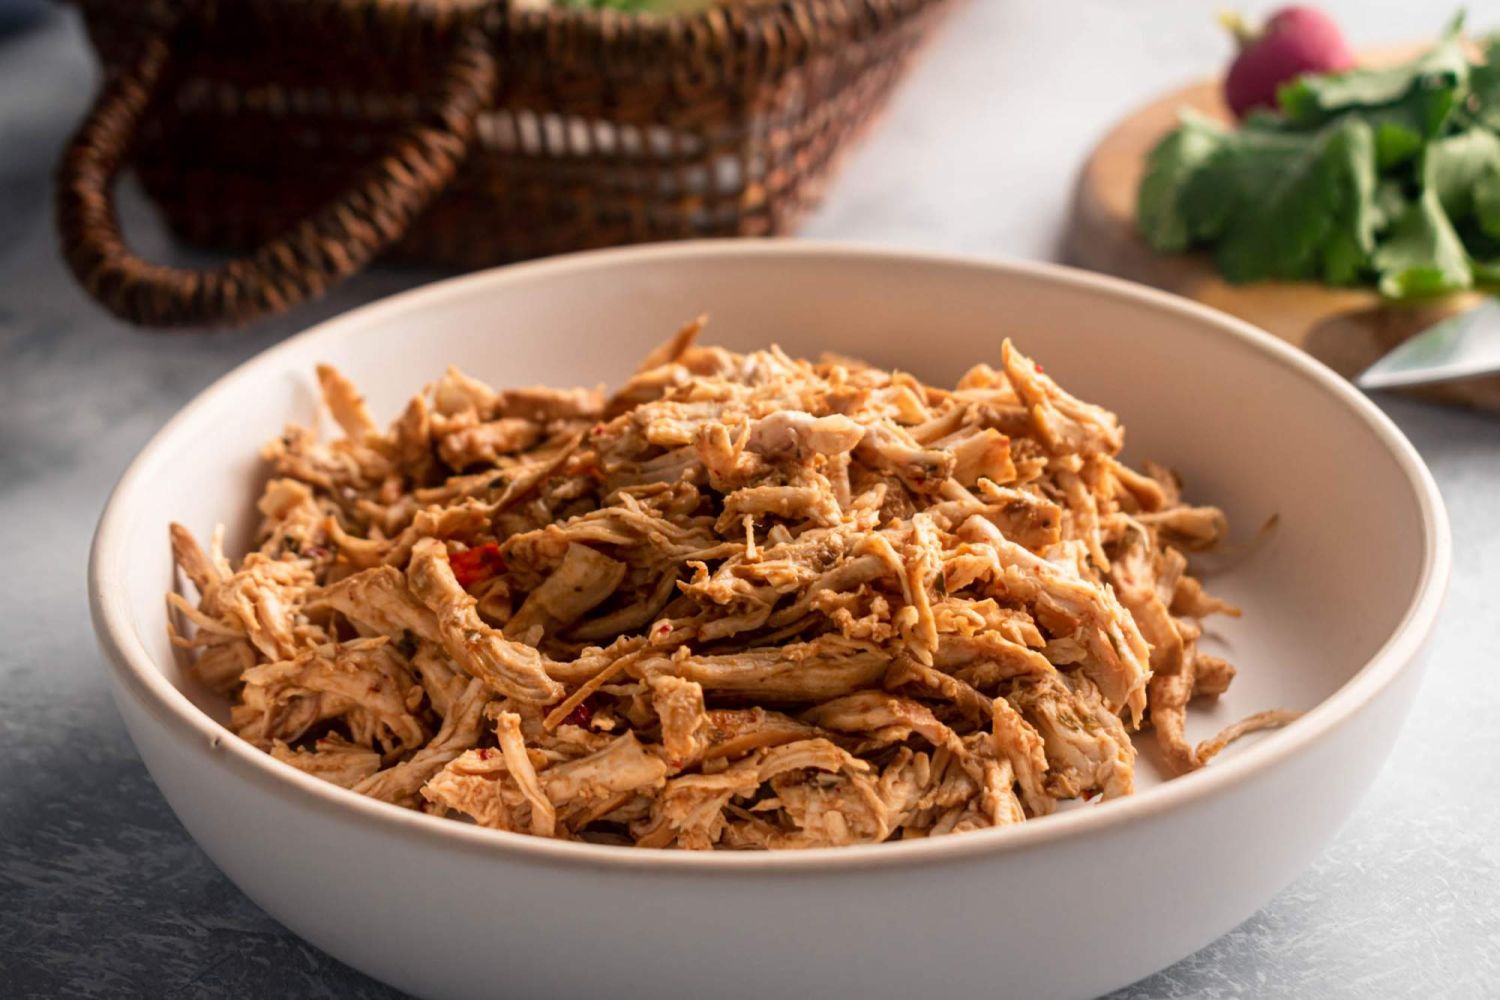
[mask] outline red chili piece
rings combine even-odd
[[[467,589],[478,583],[493,577],[506,567],[497,542],[489,542],[464,551],[451,554],[449,558],[450,565],[456,579],[461,586]]]
[[[563,723],[587,729],[593,717],[593,712],[587,700],[579,704],[564,718]]]

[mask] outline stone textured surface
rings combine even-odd
[[[93,67],[71,14],[55,11],[38,28],[0,39],[0,554],[0,761],[0,994],[19,997],[391,997],[393,992],[336,963],[281,929],[229,884],[186,837],[143,770],[109,701],[88,623],[82,580],[89,536],[108,489],[136,449],[188,398],[238,361],[313,319],[434,277],[414,271],[380,271],[289,320],[238,333],[173,339],[128,332],[91,307],[69,281],[54,249],[48,201],[52,161],[93,87]],[[1116,998],[1320,997],[1493,997],[1500,993],[1500,809],[1492,762],[1500,757],[1500,609],[1500,418],[1395,401],[1381,402],[1431,463],[1450,506],[1458,548],[1452,591],[1429,678],[1387,768],[1355,818],[1312,868],[1250,920],[1202,952],[1118,994]],[[1074,0],[1068,4],[971,0],[941,35],[870,140],[857,151],[807,234],[1036,258],[1052,257],[1073,173],[1092,140],[1131,104],[1216,65],[1226,51],[1208,4],[1186,0]],[[1362,45],[1432,33],[1445,13],[1416,3],[1330,2]],[[160,236],[139,199],[126,192],[126,226],[150,254],[186,259]],[[1470,3],[1471,21],[1491,12]]]

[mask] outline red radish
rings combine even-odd
[[[1340,72],[1354,66],[1354,58],[1336,22],[1326,13],[1312,7],[1287,7],[1275,13],[1259,32],[1252,31],[1236,13],[1227,12],[1219,19],[1235,35],[1240,48],[1224,82],[1224,96],[1233,113],[1240,119],[1256,107],[1275,107],[1277,87],[1303,74]]]

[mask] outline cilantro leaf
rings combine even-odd
[[[1215,260],[1222,274],[1235,284],[1266,279],[1320,278],[1346,283],[1360,276],[1374,247],[1375,209],[1374,137],[1368,124],[1357,116],[1346,116],[1312,135],[1249,130],[1234,134],[1218,155],[1192,178],[1184,194],[1183,209],[1195,238],[1216,241]]]
[[[1378,180],[1374,196],[1373,210],[1374,214],[1373,224],[1376,231],[1380,232],[1387,229],[1405,213],[1409,200],[1405,191],[1405,186],[1400,180],[1390,177],[1383,177]]]
[[[1472,128],[1463,132],[1432,141],[1425,151],[1423,164],[1425,184],[1434,190],[1444,210],[1452,221],[1459,222],[1476,211],[1476,203],[1483,198],[1490,213],[1500,206],[1491,203],[1500,191],[1500,137],[1488,129]]]
[[[1484,60],[1470,68],[1470,108],[1475,124],[1500,132],[1500,35],[1492,35],[1478,43]]]
[[[1472,288],[1474,278],[1467,251],[1445,212],[1434,188],[1429,186],[1396,222],[1387,238],[1375,251],[1372,262],[1377,272],[1380,291],[1389,297],[1399,299],[1429,297]]]
[[[1487,236],[1500,239],[1500,169],[1487,171],[1476,180],[1473,192],[1473,204],[1475,220],[1480,231]]]
[[[1473,261],[1472,265],[1474,276],[1474,287],[1491,290],[1500,288],[1500,260],[1493,260],[1486,261]]]
[[[1353,70],[1338,74],[1301,76],[1278,90],[1278,105],[1291,123],[1313,128],[1340,114],[1358,110],[1366,116],[1375,131],[1378,164],[1384,169],[1413,157],[1427,139],[1439,135],[1453,111],[1467,95],[1470,67],[1457,34],[1450,33],[1438,46],[1412,62],[1397,66]]]
[[[1377,163],[1383,169],[1400,164],[1415,157],[1422,149],[1424,143],[1442,132],[1447,120],[1459,103],[1460,90],[1457,85],[1447,86],[1418,86],[1402,99],[1387,106],[1368,109],[1362,112],[1375,130]]]
[[[1475,287],[1486,287],[1492,289],[1500,286],[1500,240],[1478,231],[1472,225],[1468,227],[1460,227],[1459,232],[1470,258],[1470,264],[1473,274]]]
[[[1436,47],[1411,62],[1394,66],[1356,69],[1337,74],[1303,75],[1282,86],[1278,92],[1278,104],[1285,115],[1296,124],[1318,125],[1337,113],[1357,108],[1368,108],[1396,103],[1416,89],[1454,87],[1467,84],[1470,68],[1459,37],[1451,31]]]
[[[1182,213],[1182,194],[1192,177],[1223,148],[1228,136],[1223,128],[1196,113],[1185,112],[1179,128],[1168,134],[1149,154],[1145,176],[1138,191],[1137,216],[1142,235],[1155,250],[1176,253],[1187,248],[1190,241],[1189,226]]]

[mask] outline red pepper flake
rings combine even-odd
[[[490,760],[493,755],[493,750],[486,748],[482,748],[477,751],[480,759],[486,761]]]
[[[1086,802],[1090,802],[1095,797],[1096,793],[1093,789],[1082,792],[1081,798]]]
[[[497,542],[489,542],[474,548],[451,554],[449,558],[451,568],[458,583],[466,589],[478,583],[493,577],[506,567]]]
[[[593,719],[593,711],[587,699],[578,705],[562,720],[562,724],[571,725],[587,729]]]
[[[1037,373],[1041,374],[1045,374],[1045,370],[1043,366],[1038,363],[1034,363],[1034,367]]]
[[[605,429],[605,425],[601,423],[596,423],[591,429],[591,435],[598,436],[602,434]]]
[[[570,712],[559,721],[557,725],[572,725],[587,729],[593,719],[594,711],[592,707],[593,695],[589,695],[582,701],[573,707]],[[548,706],[548,717],[557,710],[567,699]]]
[[[668,622],[663,622],[657,626],[655,631],[658,636],[664,636],[670,634],[674,627]]]

